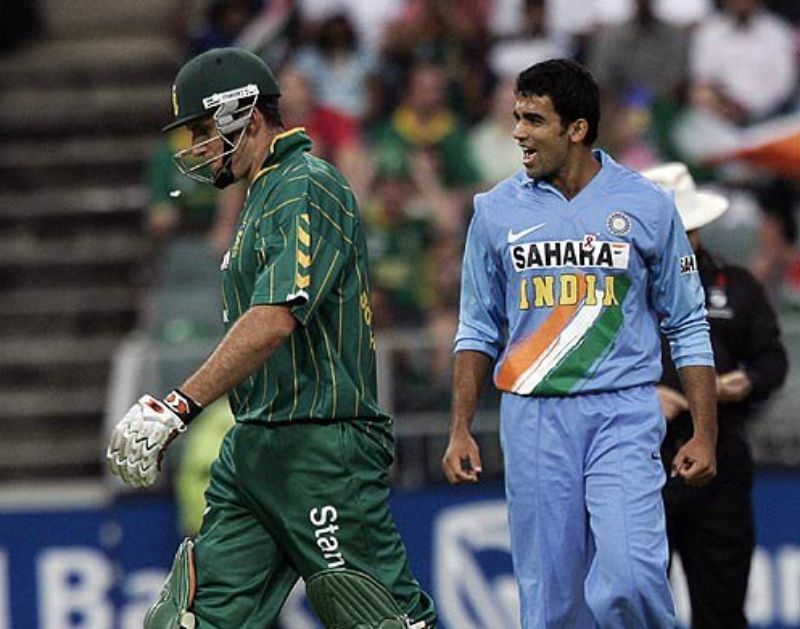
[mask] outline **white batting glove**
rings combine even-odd
[[[163,402],[147,394],[141,397],[118,423],[113,430],[106,453],[106,458],[111,472],[119,477],[127,484],[134,487],[150,487],[155,481],[159,471],[162,456],[168,446],[175,437],[186,430],[187,424]]]

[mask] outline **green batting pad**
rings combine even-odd
[[[181,543],[176,554],[171,570],[157,601],[149,610],[144,621],[144,629],[194,629],[196,624],[194,616],[189,610],[194,598],[195,588],[195,580],[193,550],[193,541],[187,538]]]
[[[316,613],[328,629],[406,629],[410,626],[407,617],[386,588],[374,578],[362,572],[344,569],[345,570],[326,570],[315,575],[306,582],[307,595]]]

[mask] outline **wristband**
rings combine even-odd
[[[163,403],[176,415],[177,415],[182,422],[187,425],[198,415],[202,412],[203,407],[190,397],[178,389],[174,389],[163,399]]]

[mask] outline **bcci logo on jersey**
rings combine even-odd
[[[530,269],[572,267],[621,269],[627,269],[629,260],[630,244],[626,243],[592,240],[587,243],[585,238],[584,241],[571,240],[553,241],[540,241],[514,245],[509,248],[514,267],[518,273]]]

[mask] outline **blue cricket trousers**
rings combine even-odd
[[[501,405],[501,438],[505,459],[505,479],[514,570],[519,587],[523,629],[562,628],[662,629],[675,627],[674,605],[667,577],[668,549],[661,489],[666,479],[659,454],[665,428],[654,386],[642,386],[613,392],[563,397],[534,398],[504,393]]]

